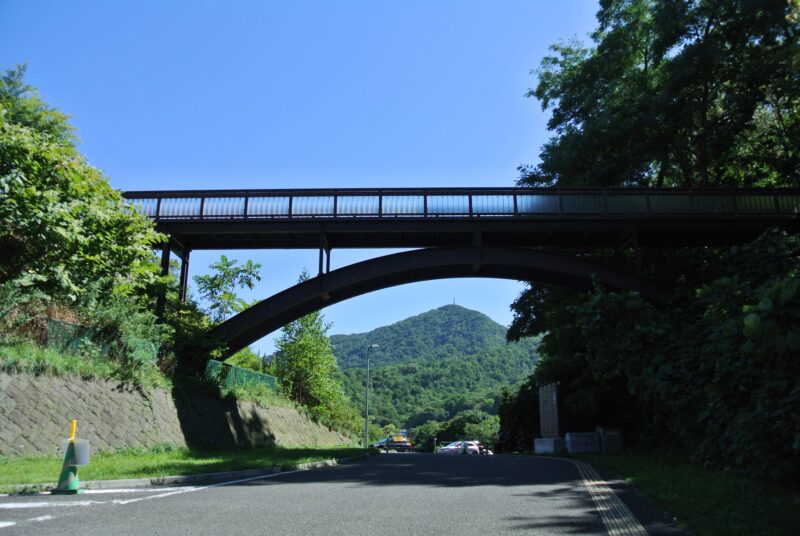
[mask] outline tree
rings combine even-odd
[[[487,446],[493,446],[497,441],[499,430],[499,419],[497,415],[492,415],[476,423],[467,423],[464,427],[464,433],[465,437],[471,440],[476,440]]]
[[[797,271],[796,242],[769,233],[752,244],[732,249],[693,248],[631,251],[575,250],[571,254],[640,274],[676,291],[669,308],[657,311],[631,293],[614,294],[599,288],[586,295],[534,283],[511,305],[516,315],[507,336],[512,340],[541,333],[543,358],[524,388],[559,380],[564,402],[562,414],[575,432],[590,424],[617,424],[632,438],[669,439],[671,445],[707,464],[733,467],[790,481],[800,471],[798,423],[787,418],[798,396],[796,360],[777,360],[800,341],[790,327],[798,296],[791,281]],[[539,165],[521,167],[520,184],[571,187],[707,187],[800,185],[800,86],[797,82],[800,31],[796,1],[664,0],[601,0],[597,27],[588,46],[578,42],[558,44],[540,66],[537,86],[529,92],[553,113],[548,125],[554,136],[542,147]],[[522,436],[529,427],[512,414],[523,410],[513,399],[505,398],[500,417]],[[769,316],[769,336],[760,330]]]
[[[331,376],[336,366],[336,362],[326,334],[329,326],[325,324],[323,316],[318,312],[314,312],[288,324],[283,329],[277,344],[278,350],[273,359],[274,374],[282,380],[288,395],[298,403],[312,407],[318,406],[333,394],[337,386],[332,380]]]
[[[470,425],[478,425],[494,417],[483,411],[475,409],[469,409],[457,413],[454,417],[444,424],[441,430],[439,439],[443,441],[452,441],[462,439],[474,439],[467,436],[467,427]],[[476,431],[474,427],[469,431]]]
[[[237,266],[237,259],[228,259],[225,255],[221,255],[220,260],[210,265],[214,273],[194,277],[200,295],[209,305],[208,313],[214,323],[222,322],[234,313],[240,312],[247,308],[250,304],[236,295],[236,290],[240,288],[253,289],[256,281],[260,281],[261,277],[259,271],[263,265],[247,260],[243,266]]]
[[[170,360],[165,348],[171,335],[169,327],[157,323],[149,300],[161,279],[152,246],[164,240],[148,219],[131,209],[99,170],[93,168],[77,150],[74,132],[65,115],[44,103],[33,88],[24,82],[25,66],[19,66],[5,72],[0,78],[0,242],[0,336],[40,338],[45,317],[57,315],[93,328],[92,344],[111,362],[114,377],[141,383],[159,380],[156,349],[161,347],[162,366]]]
[[[414,446],[415,450],[433,451],[434,447],[434,442],[440,440],[439,435],[441,432],[442,424],[437,421],[431,420],[417,426],[414,430]]]
[[[543,108],[553,110],[547,127],[556,133],[542,148],[539,165],[521,167],[521,184],[573,186],[626,186],[800,185],[798,104],[800,93],[796,75],[798,24],[791,4],[785,0],[764,0],[758,3],[724,0],[602,0],[597,17],[599,25],[592,35],[593,47],[570,41],[550,47],[554,54],[545,58],[538,71],[538,85],[527,93],[539,99]]]
[[[224,363],[260,372],[265,372],[264,360],[262,356],[255,352],[250,347],[246,347],[241,350],[232,356],[226,359]]]
[[[727,249],[713,258],[713,275],[697,280],[678,281],[673,302],[665,309],[656,309],[635,293],[613,293],[599,287],[585,297],[549,302],[540,329],[547,328],[540,347],[544,358],[515,398],[505,397],[500,412],[504,432],[522,435],[529,429],[532,386],[558,381],[563,404],[558,411],[563,431],[580,431],[604,424],[623,428],[628,439],[664,444],[709,466],[722,466],[788,482],[800,479],[800,421],[796,420],[800,399],[800,260],[800,238],[771,230],[752,243]]]
[[[337,364],[327,335],[330,325],[325,323],[323,315],[317,311],[288,324],[283,329],[277,344],[278,349],[273,357],[269,371],[281,380],[284,390],[291,399],[309,409],[311,413],[324,421],[353,431],[358,430],[358,416],[344,392],[341,382],[336,379]],[[299,282],[307,280],[308,274],[305,270],[299,278]]]
[[[399,429],[393,424],[392,423],[388,423],[382,427],[382,433],[384,436],[388,436],[393,435],[397,433]]]
[[[78,305],[92,294],[99,296],[112,294],[137,299],[157,281],[158,273],[152,246],[162,240],[149,220],[126,207],[119,193],[110,187],[108,180],[99,170],[90,166],[76,148],[76,139],[65,115],[45,104],[31,87],[24,82],[25,67],[20,66],[7,71],[0,79],[0,221],[4,222],[0,228],[0,282],[6,289],[17,288],[24,289],[24,294],[60,303]]]

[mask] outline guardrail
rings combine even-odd
[[[458,217],[467,218],[552,216],[565,215],[648,215],[653,216],[676,215],[718,215],[777,216],[800,215],[800,189],[749,189],[733,190],[627,189],[570,190],[523,188],[437,188],[433,189],[380,189],[298,190],[248,190],[129,192],[122,194],[139,213],[157,220],[245,220],[339,218],[427,218]]]

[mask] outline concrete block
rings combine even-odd
[[[584,432],[582,433],[567,433],[565,436],[565,442],[567,451],[572,454],[591,453],[600,453],[600,436],[595,432]]]
[[[564,440],[559,437],[555,437],[551,438],[538,438],[534,439],[534,454],[552,454],[562,452],[564,451]]]
[[[617,429],[599,427],[596,429],[600,439],[602,453],[606,454],[607,453],[621,452],[623,449],[623,439],[621,430]]]

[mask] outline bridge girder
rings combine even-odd
[[[232,354],[290,322],[328,306],[362,294],[407,283],[449,278],[480,277],[531,281],[554,284],[585,291],[591,289],[595,281],[614,290],[629,290],[638,292],[646,299],[656,304],[664,304],[669,300],[670,292],[643,278],[584,260],[526,248],[500,247],[475,245],[462,247],[440,247],[414,250],[380,257],[357,263],[317,276],[265,299],[214,328],[210,333],[212,339],[226,346],[228,355]]]

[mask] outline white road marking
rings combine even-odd
[[[191,487],[184,488],[174,491],[132,499],[124,500],[116,500],[110,501],[116,504],[124,505],[146,500],[160,498],[187,493],[209,489],[257,480],[261,480],[302,471],[303,469],[299,470],[276,473],[223,482],[218,483],[205,486]]]
[[[82,495],[101,494],[109,494],[144,493],[149,493],[155,491],[160,491],[160,492],[184,489],[187,487],[183,486],[182,487],[146,488],[132,488],[110,489],[82,489]],[[0,494],[0,498],[4,498],[16,496],[25,496],[29,497],[42,496],[52,496],[51,492],[45,491],[46,492],[7,494]]]
[[[157,491],[162,492],[186,489],[188,487],[182,486],[184,487],[168,487],[153,489],[155,488],[141,488],[119,489],[100,489],[96,490],[88,489],[84,490],[84,494],[110,494],[147,493]]]
[[[54,502],[40,501],[42,502],[29,502],[7,503],[0,504],[0,509],[10,510],[11,509],[24,509],[37,508],[58,507],[89,506],[95,504],[102,504],[107,501],[89,501]]]
[[[304,471],[304,469],[288,471],[217,483],[205,486],[187,487],[161,488],[160,493],[126,500],[96,501],[46,502],[48,501],[20,503],[0,503],[0,509],[14,509],[68,506],[89,506],[103,504],[115,504],[124,505],[146,500],[161,498],[208,489],[269,478]],[[85,490],[85,493],[122,493],[145,492],[154,491],[150,489],[120,489],[118,490]],[[30,519],[27,521],[43,521],[55,519],[55,516],[43,516],[36,518]],[[16,522],[0,522],[0,528],[16,525]]]

